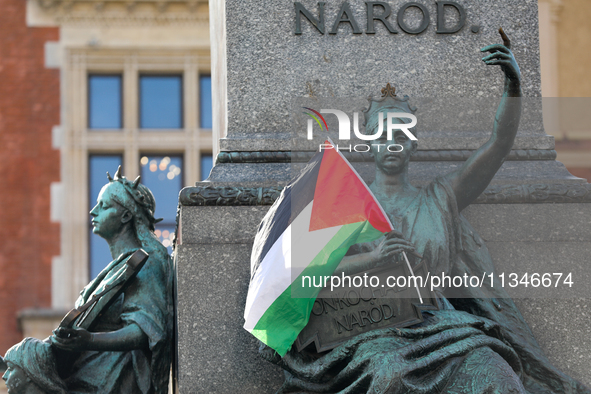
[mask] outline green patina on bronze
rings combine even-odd
[[[469,394],[492,393],[591,393],[587,388],[560,372],[548,361],[517,308],[501,286],[462,289],[451,295],[447,288],[436,288],[439,310],[424,312],[424,322],[411,327],[370,329],[342,343],[328,352],[319,353],[311,345],[299,352],[294,346],[282,359],[271,348],[261,347],[261,356],[285,369],[286,379],[280,393],[448,393]],[[418,146],[401,132],[394,133],[394,141],[380,141],[404,145],[404,150],[396,154],[374,148],[372,152],[376,166],[376,177],[370,187],[397,229],[374,243],[354,245],[337,270],[349,273],[357,272],[392,261],[402,252],[418,252],[431,272],[446,272],[451,275],[480,275],[485,272],[494,272],[494,266],[484,242],[460,213],[484,191],[510,151],[516,134],[521,114],[520,71],[510,49],[510,41],[501,30],[504,44],[485,47],[481,51],[492,53],[482,59],[488,65],[500,65],[505,75],[505,91],[497,112],[491,139],[470,156],[460,169],[437,179],[424,188],[416,189],[408,181],[408,163]],[[380,110],[386,111],[396,105],[384,98]]]
[[[48,338],[43,341],[28,337],[7,351],[4,361],[0,360],[0,369],[6,368],[3,378],[12,394],[27,393],[67,393],[71,392],[106,393],[167,393],[171,359],[173,319],[173,297],[172,290],[173,270],[171,258],[154,233],[154,225],[158,220],[154,218],[155,202],[151,191],[140,183],[139,176],[133,183],[122,176],[119,169],[113,178],[109,175],[109,183],[102,188],[97,200],[97,204],[91,211],[93,232],[107,240],[113,260],[99,275],[84,288],[75,304],[76,310],[84,311],[67,325],[63,324]],[[93,299],[101,300],[108,296],[114,298],[107,303],[96,303],[93,308],[101,308],[100,313],[84,306],[93,305]],[[139,270],[129,277],[123,277],[128,265]],[[145,252],[150,256],[145,262]]]

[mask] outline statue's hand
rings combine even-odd
[[[410,242],[404,239],[403,234],[395,230],[392,230],[383,237],[378,247],[371,252],[373,260],[377,262],[382,262],[391,261],[396,256],[403,252],[412,253],[416,253],[414,245]]]
[[[481,59],[488,65],[500,65],[505,75],[510,81],[519,83],[521,76],[519,67],[510,48],[511,48],[511,42],[504,32],[502,28],[498,29],[503,41],[503,45],[497,44],[487,46],[481,49],[481,52],[488,52],[492,53]]]
[[[71,329],[65,328],[59,328],[53,331],[53,335],[50,337],[52,345],[64,350],[71,351],[83,351],[91,349],[92,339],[92,333],[82,328]]]

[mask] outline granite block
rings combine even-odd
[[[298,97],[366,97],[370,94],[378,94],[387,81],[393,83],[401,93],[414,97],[486,97],[499,98],[503,87],[502,72],[496,67],[487,67],[482,63],[479,49],[489,44],[501,42],[497,29],[502,26],[512,40],[513,49],[521,67],[524,95],[530,97],[540,97],[540,85],[537,0],[458,1],[466,9],[467,20],[463,29],[453,34],[436,34],[435,18],[436,8],[434,2],[419,1],[428,8],[431,18],[427,30],[417,36],[398,30],[399,34],[390,34],[378,23],[376,34],[352,34],[349,25],[343,23],[336,34],[321,34],[304,19],[302,23],[302,35],[295,35],[295,14],[293,2],[273,2],[253,0],[227,0],[226,4],[228,99],[228,139],[232,139],[235,133],[257,135],[262,132],[280,134],[291,130],[289,102]],[[326,26],[330,29],[342,2],[338,0],[327,0],[325,7]],[[355,19],[364,31],[366,6],[364,1],[349,1]],[[409,23],[417,23],[421,13],[412,8],[406,15]],[[317,2],[303,1],[304,6],[317,16]],[[404,2],[397,1],[391,4],[395,14]],[[479,33],[472,33],[470,26],[479,26]],[[540,128],[538,135],[545,135]]]
[[[504,273],[505,277],[505,283],[504,288],[512,299],[522,298],[565,299],[579,297],[591,298],[591,263],[589,259],[589,252],[591,248],[591,242],[550,242],[546,241],[506,242],[496,242],[490,241],[486,243],[494,263],[497,275]],[[530,284],[520,283],[526,272],[530,280],[532,274],[537,273],[540,280],[545,273],[551,281],[547,287],[540,283]],[[511,274],[517,274],[514,279],[510,278]],[[554,273],[563,275],[560,277]],[[513,283],[514,287],[509,283]]]
[[[178,365],[179,387],[181,393],[206,392],[239,392],[252,393],[275,392],[280,386],[283,379],[280,369],[258,357],[258,342],[242,328],[244,306],[249,282],[251,242],[255,232],[242,229],[255,229],[268,207],[182,207],[183,221],[190,221],[192,226],[184,226],[182,230],[183,244],[178,246],[177,256],[178,296]],[[591,242],[586,204],[495,204],[471,206],[464,212],[476,229],[485,239],[498,272],[512,272],[517,271],[540,272],[573,271],[576,286],[570,293],[538,291],[513,294],[515,300],[547,355],[558,368],[587,384],[591,384],[591,374],[588,369],[591,344],[586,336],[591,295],[585,288],[591,279],[588,258]],[[216,232],[215,225],[220,225],[226,234],[236,234],[236,243],[232,243],[232,238],[213,234],[208,238],[207,232]],[[204,239],[187,233],[198,230]],[[216,220],[209,219],[213,209]],[[577,301],[572,297],[590,297]],[[220,243],[210,242],[218,238]]]
[[[178,387],[180,393],[274,393],[283,382],[283,374],[279,369],[260,358],[258,354],[258,341],[242,327],[244,319],[242,318],[249,280],[249,261],[252,244],[238,243],[225,245],[189,244],[178,246],[176,259],[178,280],[177,284],[178,368]]]
[[[589,334],[589,322],[591,318],[591,300],[587,298],[572,298],[570,299],[515,299],[515,303],[528,323],[535,337],[548,358],[559,370],[578,380],[587,386],[591,388],[591,374],[589,368],[591,364],[591,338]]]
[[[265,206],[241,207],[236,206],[220,207],[207,207],[183,207],[181,212],[182,240],[182,245],[193,244],[219,244],[222,249],[224,244],[232,244],[249,243],[253,242],[257,229],[258,225],[267,211],[269,207]]]
[[[476,230],[485,242],[591,242],[591,207],[587,204],[574,204],[478,204],[467,207],[462,213]]]
[[[261,183],[276,182],[288,182],[292,177],[292,169],[290,163],[265,163],[261,164],[253,163],[243,163],[237,164],[225,163],[223,164],[216,164],[213,168],[208,179],[215,182],[257,182]]]

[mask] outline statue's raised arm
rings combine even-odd
[[[504,92],[496,114],[492,134],[489,140],[473,153],[460,169],[451,173],[446,176],[450,182],[456,197],[459,211],[466,207],[484,191],[510,152],[517,132],[521,114],[521,80],[520,71],[511,49],[511,42],[503,30],[499,29],[504,45],[498,44],[492,45],[482,48],[481,52],[491,52],[482,59],[487,65],[500,65],[505,75],[505,81]]]

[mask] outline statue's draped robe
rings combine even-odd
[[[170,257],[162,252],[147,250],[150,257],[135,279],[125,291],[103,314],[93,332],[105,332],[118,330],[129,324],[136,324],[148,337],[149,349],[117,352],[105,351],[84,351],[74,364],[69,375],[65,380],[69,393],[118,393],[141,394],[152,393],[163,394],[167,393],[171,358],[171,345],[173,321],[172,277],[172,266]],[[113,281],[113,276],[133,251],[122,255],[111,263],[88,285],[83,289],[76,303],[76,307],[83,305],[93,294],[101,291],[105,286]]]
[[[286,380],[279,392],[333,393],[460,393],[464,394],[491,393],[591,393],[587,388],[554,368],[544,355],[518,310],[504,290],[498,285],[492,288],[462,289],[464,298],[446,299],[445,294],[440,293],[440,311],[424,312],[425,321],[418,326],[375,330],[358,336],[326,353],[318,354],[305,350],[299,354],[294,347],[282,359],[268,347],[262,346],[261,353],[265,358],[280,365],[286,372]],[[384,206],[396,229],[415,245],[433,275],[444,272],[448,275],[478,275],[495,271],[485,243],[459,213],[454,194],[446,178],[439,178],[420,191],[408,206]],[[356,246],[358,252],[370,251],[379,241],[369,244]]]

